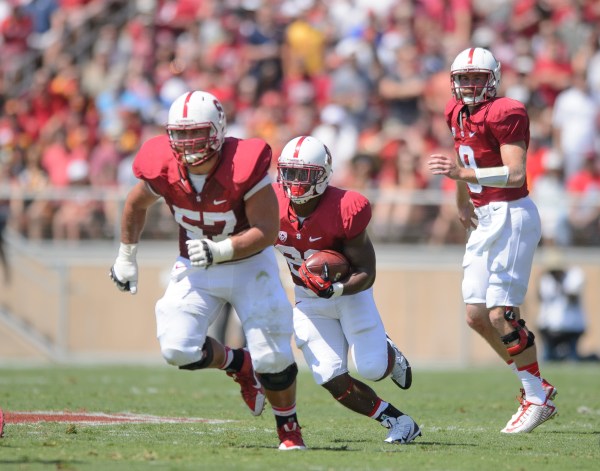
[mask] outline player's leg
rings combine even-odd
[[[350,351],[359,374],[363,377],[375,381],[379,381],[391,375],[392,381],[402,389],[408,389],[412,382],[412,370],[408,361],[405,356],[391,340],[386,333],[373,297],[373,288],[350,296],[335,299],[337,310],[340,314],[340,322],[345,336],[350,346]]]
[[[296,376],[298,371],[291,347],[292,325],[292,309],[279,277],[279,267],[272,247],[247,260],[236,264],[235,271],[231,273],[232,286],[229,300],[240,318],[255,371],[262,384],[275,416],[280,443],[279,450],[305,449],[296,410]]]
[[[509,224],[504,226],[497,243],[492,244],[489,250],[489,285],[486,297],[486,304],[490,311],[490,319],[516,369],[524,391],[524,396],[518,411],[502,431],[508,433],[521,433],[530,431],[556,414],[556,409],[550,398],[556,393],[555,388],[543,380],[540,373],[535,342],[535,335],[529,329],[521,315],[519,307],[524,301],[528,286],[535,250],[540,239],[539,216],[532,202],[528,198],[514,202],[508,203],[510,213]]]
[[[184,370],[197,370],[209,368],[223,369],[240,384],[242,397],[253,415],[260,415],[264,407],[265,398],[263,388],[255,377],[249,353],[243,349],[232,349],[213,338],[207,336],[208,327],[222,312],[226,305],[222,297],[209,294],[207,287],[215,288],[221,278],[227,279],[227,274],[221,273],[220,267],[215,267],[209,275],[207,270],[186,271],[186,276],[181,276],[189,262],[180,258],[175,264],[170,282],[163,296],[156,305],[157,334],[163,356],[167,362]]]
[[[355,298],[354,296],[330,300],[303,298],[294,308],[294,330],[297,343],[312,373],[316,383],[328,390],[334,399],[347,408],[357,413],[373,419],[390,429],[395,429],[389,442],[407,443],[417,436],[418,426],[407,416],[390,404],[379,397],[374,390],[362,382],[350,376],[348,372],[348,345],[338,316],[345,316],[347,309],[345,298]],[[370,330],[378,341],[375,355],[369,348],[365,349],[369,356],[361,365],[362,371],[372,379],[381,379],[387,371],[387,345],[385,341],[385,332],[382,326],[373,321]],[[415,426],[404,430],[409,422]],[[358,300],[356,307],[361,306]]]

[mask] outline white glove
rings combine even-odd
[[[109,275],[116,285],[119,290],[124,291],[128,291],[133,295],[137,293],[138,268],[136,259],[137,249],[137,244],[127,244],[121,243],[120,246],[118,256],[114,264],[111,268]]]
[[[201,267],[207,268],[213,264],[222,263],[220,262],[231,260],[234,252],[231,237],[219,242],[215,242],[209,239],[194,239],[186,241],[190,261],[192,266],[203,268]]]

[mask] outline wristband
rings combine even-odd
[[[121,243],[119,248],[118,257],[125,260],[130,261],[135,261],[137,252],[137,244],[129,244]]]
[[[331,295],[330,299],[338,297],[342,295],[343,294],[344,286],[341,282],[337,282],[332,284],[333,292],[332,297]]]
[[[503,167],[479,168],[474,168],[475,175],[479,183],[484,186],[495,187],[501,188],[506,187],[508,180],[509,174],[509,170],[507,166],[501,166]]]
[[[234,255],[234,251],[233,246],[232,239],[229,237],[219,242],[215,243],[214,248],[215,249],[213,255],[215,263],[218,263],[224,261],[228,261],[232,259]]]

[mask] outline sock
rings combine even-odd
[[[294,422],[298,423],[296,411],[296,405],[295,403],[290,406],[282,408],[278,407],[272,406],[272,410],[274,414],[276,420],[277,428],[280,428],[284,425],[289,422]]]
[[[509,360],[508,359],[507,364],[511,369],[514,373],[518,375],[518,370],[516,365],[513,360]]]
[[[388,418],[392,417],[396,418],[405,415],[397,409],[392,405],[380,399],[378,404],[375,407],[373,411],[369,416],[369,417],[374,419],[381,423]]]
[[[546,403],[546,394],[543,388],[539,370],[538,362],[518,368],[518,376],[522,383],[525,391],[525,397],[527,401],[540,405]]]
[[[242,368],[244,360],[244,353],[242,349],[232,349],[225,345],[225,359],[224,363],[220,367],[221,369],[225,369],[228,371],[239,372]]]

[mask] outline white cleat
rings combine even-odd
[[[403,415],[397,418],[391,417],[386,418],[381,424],[385,427],[389,428],[389,432],[387,437],[384,441],[388,443],[403,444],[407,444],[411,442],[417,437],[422,435],[420,428],[412,418],[407,415]]]
[[[391,376],[392,381],[399,387],[402,389],[410,389],[412,382],[412,369],[407,359],[394,343],[392,341],[389,336],[386,335],[387,342],[395,352],[395,364],[392,371]]]
[[[556,407],[552,401],[548,399],[545,403],[540,405],[532,403],[523,399],[516,414],[514,414],[508,423],[501,431],[503,433],[528,433],[543,423],[552,418],[558,413]]]

